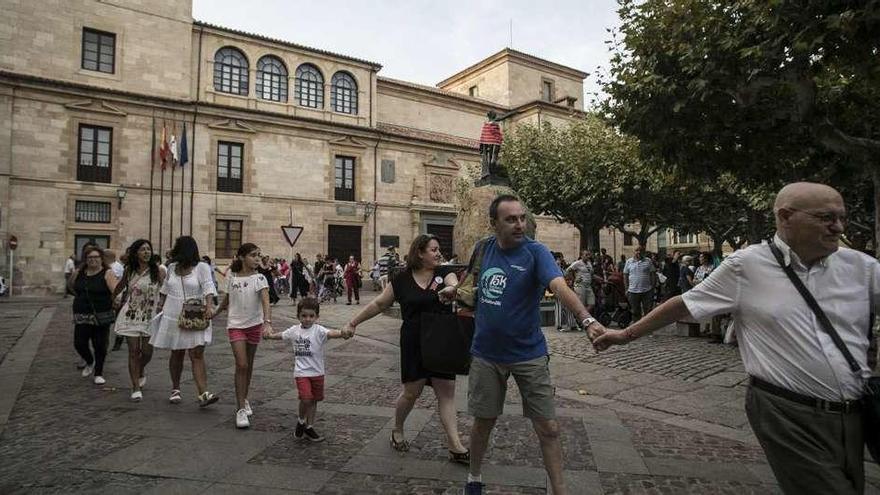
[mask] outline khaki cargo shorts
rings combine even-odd
[[[490,362],[474,356],[471,363],[469,375],[468,404],[469,413],[476,418],[497,418],[502,414],[507,388],[508,378],[513,375],[522,398],[523,416],[532,419],[555,419],[555,405],[554,400],[555,390],[551,382],[549,368],[549,356],[544,356],[528,361],[506,364]]]

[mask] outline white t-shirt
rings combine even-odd
[[[73,260],[69,258],[65,261],[64,272],[66,275],[70,275],[75,269],[75,264]]]
[[[124,273],[124,265],[117,260],[112,263],[110,267],[115,276],[116,276],[117,280],[121,279]]]
[[[314,324],[307,329],[303,329],[300,324],[290,327],[281,334],[283,340],[290,342],[294,350],[295,362],[294,377],[315,377],[324,375],[324,353],[323,349],[328,337],[329,330],[321,325]]]
[[[227,328],[248,328],[262,323],[264,318],[259,290],[268,288],[268,282],[262,274],[256,273],[243,277],[238,277],[231,273],[227,278],[226,291],[229,297],[229,311]]]

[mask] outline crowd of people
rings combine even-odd
[[[357,305],[360,265],[351,257],[344,268],[331,258],[311,267],[299,255],[287,266],[290,296],[298,297],[297,324],[279,333],[272,326],[271,279],[264,272],[271,264],[255,244],[243,243],[226,275],[223,299],[218,304],[215,271],[200,255],[194,238],[178,237],[167,263],[161,265],[148,240],[138,240],[127,249],[118,276],[104,250],[91,244],[83,249],[83,264],[72,271],[67,282],[74,295],[74,346],[84,360],[82,375],[101,385],[110,325],[129,342],[130,400],[140,401],[153,348],[170,349],[171,404],[181,403],[180,378],[185,357],[190,356],[199,407],[208,407],[219,399],[209,391],[204,349],[212,343],[212,317],[228,310],[227,331],[235,361],[236,427],[247,428],[254,411],[247,398],[260,339],[281,339],[291,344],[299,406],[295,437],[318,441],[324,439],[314,428],[317,406],[325,395],[324,345],[329,338],[353,338],[359,326],[396,302],[401,306],[400,351],[400,387],[389,444],[393,450],[407,452],[406,419],[427,385],[435,394],[450,461],[469,465],[464,493],[474,495],[483,493],[482,463],[512,375],[522,401],[522,414],[533,422],[552,493],[565,495],[562,452],[546,339],[541,330],[540,303],[549,288],[575,326],[583,330],[597,351],[626,344],[677,320],[732,314],[750,384],[745,404],[748,419],[785,493],[860,493],[864,492],[863,399],[870,394],[870,310],[880,303],[880,265],[875,258],[838,246],[847,212],[838,191],[818,184],[797,183],[780,190],[775,205],[777,232],[772,241],[734,252],[715,268],[711,255],[672,255],[659,261],[638,246],[633,257],[616,263],[605,253],[584,253],[571,265],[525,234],[527,212],[517,197],[503,194],[494,199],[488,211],[494,235],[477,242],[466,271],[444,263],[437,238],[426,233],[415,238],[400,270],[386,269],[383,291],[338,330],[319,325],[321,289],[327,290],[329,276],[346,281]],[[455,375],[427,368],[419,333],[435,314],[451,314],[463,304],[471,310],[456,316],[473,318],[473,341],[469,350],[468,411],[473,419],[468,446],[461,440],[455,405]],[[621,291],[636,321],[611,331],[600,319],[609,284]],[[396,264],[396,253],[390,254],[384,265]]]

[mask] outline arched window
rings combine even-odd
[[[306,107],[317,108],[323,108],[324,97],[323,90],[323,77],[317,67],[311,64],[302,64],[297,69],[295,75],[295,97],[298,104]]]
[[[358,95],[357,84],[352,76],[346,72],[336,72],[331,80],[331,108],[337,112],[351,114],[358,114]]]
[[[243,53],[236,48],[226,47],[216,51],[214,62],[214,86],[215,90],[222,92],[240,95],[248,95],[248,73],[249,65],[247,60]]]
[[[262,99],[280,102],[287,102],[288,76],[288,72],[282,61],[275,56],[267,55],[258,60],[256,79],[256,91],[257,97]]]

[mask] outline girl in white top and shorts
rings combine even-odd
[[[212,342],[212,327],[209,319],[213,316],[213,297],[216,293],[209,265],[201,261],[196,242],[191,236],[183,236],[176,239],[172,252],[172,262],[168,267],[168,272],[160,291],[159,313],[153,321],[150,343],[156,348],[172,350],[169,365],[173,389],[169,400],[173,405],[181,402],[180,382],[185,354],[189,354],[200,407],[205,407],[216,402],[219,398],[207,390],[207,376],[204,354],[205,346]],[[184,302],[190,299],[202,300],[204,305],[204,318],[209,320],[207,327],[202,330],[179,327],[178,318],[183,310]]]
[[[229,312],[227,324],[227,329],[235,360],[235,386],[237,402],[236,423],[237,428],[246,428],[250,426],[249,418],[253,413],[247,398],[249,386],[252,376],[255,354],[263,332],[272,332],[268,281],[263,274],[257,273],[256,268],[260,265],[261,255],[259,247],[251,243],[245,243],[239,247],[236,257],[231,266],[227,281],[226,294],[218,307],[217,314],[228,307]]]

